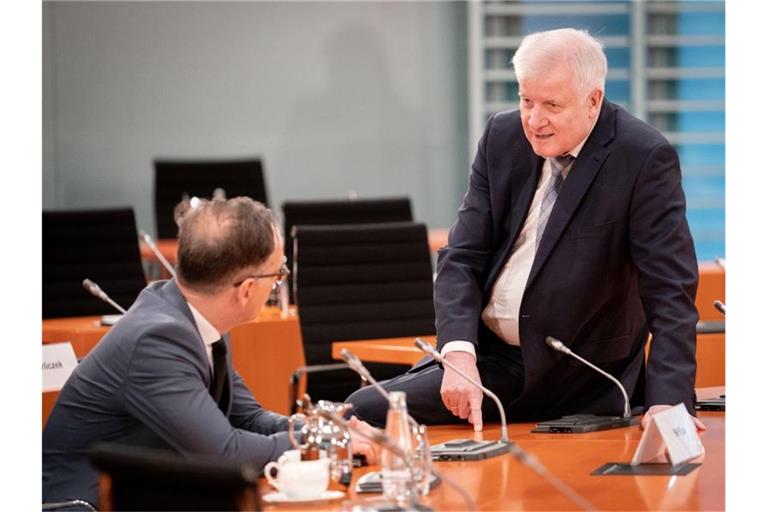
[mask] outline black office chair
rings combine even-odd
[[[117,313],[112,307],[85,291],[82,284],[85,278],[91,279],[118,304],[127,309],[147,284],[142,265],[133,208],[119,208],[98,210],[42,211],[42,318],[112,314]]]
[[[432,271],[426,225],[403,222],[394,223],[323,226],[298,225],[293,228],[296,261],[294,278],[306,363],[312,365],[331,363],[331,341],[430,335],[435,333],[432,293]],[[342,401],[359,386],[359,380],[350,371],[308,374],[307,390],[313,399]],[[407,371],[408,365],[367,364],[376,379],[387,379]]]
[[[93,448],[90,455],[92,464],[101,472],[101,510],[132,511],[208,511],[261,510],[257,484],[259,473],[257,467],[249,463],[240,464],[209,456],[196,455],[190,458],[185,458],[175,452],[149,449],[115,444],[101,444]]]
[[[247,196],[268,206],[268,200],[264,173],[260,158],[239,160],[172,160],[158,159],[154,161],[155,177],[154,199],[158,239],[177,237],[178,229],[174,217],[174,208],[184,198],[196,197],[210,199],[219,187],[227,198]]]
[[[296,225],[318,225],[359,224],[413,221],[410,199],[406,197],[394,197],[392,198],[299,201],[287,201],[282,204],[284,232],[285,254],[289,268],[293,268],[293,245],[291,239],[292,228]],[[292,292],[292,283],[289,282],[290,298],[295,304],[295,298]]]

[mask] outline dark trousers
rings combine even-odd
[[[432,357],[426,357],[406,373],[381,383],[387,391],[404,391],[409,412],[418,423],[429,425],[466,423],[467,421],[452,414],[444,405],[440,393],[443,376],[443,369]],[[477,364],[482,384],[497,395],[505,408],[523,391],[524,371],[520,348],[498,342],[484,350],[477,352]],[[369,385],[355,392],[347,398],[346,402],[353,405],[351,413],[377,427],[385,427],[388,405],[387,400],[373,387]],[[490,398],[484,397],[482,405],[483,422],[499,421],[498,408]]]

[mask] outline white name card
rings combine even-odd
[[[72,345],[68,342],[60,343],[42,344],[42,364],[43,392],[55,391],[59,391],[63,386],[77,365],[77,360]]]
[[[676,465],[690,461],[704,454],[705,450],[698,435],[697,430],[684,405],[681,403],[671,408],[652,415],[648,426],[644,432],[632,461],[632,465],[655,462],[667,462]]]

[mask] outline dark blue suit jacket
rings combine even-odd
[[[234,460],[263,465],[290,448],[286,418],[262,409],[232,366],[230,351],[227,356],[228,384],[222,411],[210,394],[211,369],[203,343],[186,302],[174,281],[155,282],[143,290],[132,307],[77,367],[64,386],[43,433],[43,502],[52,502],[70,499],[83,499],[98,506],[98,474],[89,462],[87,450],[96,441],[107,441],[152,448],[167,448],[191,457],[197,454],[217,455]]]
[[[554,336],[582,356],[610,372],[644,405],[684,403],[693,414],[695,370],[695,328],[698,317],[694,302],[698,278],[697,263],[685,211],[679,163],[675,150],[659,132],[608,101],[604,101],[597,123],[565,180],[532,266],[520,309],[520,336],[525,375],[524,391],[508,408],[514,420],[536,420],[581,412],[617,415],[623,411],[623,399],[615,384],[545,345],[545,336]],[[453,340],[473,341],[479,353],[493,352],[500,342],[479,318],[523,224],[540,175],[543,159],[535,155],[523,132],[518,110],[495,114],[487,124],[474,161],[468,189],[446,247],[439,252],[435,296],[438,348]],[[653,337],[645,373],[643,362],[649,327]]]

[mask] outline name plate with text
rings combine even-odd
[[[668,462],[675,466],[692,460],[704,454],[704,448],[699,437],[695,426],[684,405],[681,403],[671,408],[652,415],[650,422],[642,437],[632,460],[632,465],[656,462]]]
[[[42,344],[42,364],[43,392],[58,391],[61,389],[77,365],[77,360],[73,349],[71,343],[67,342],[61,343]]]

